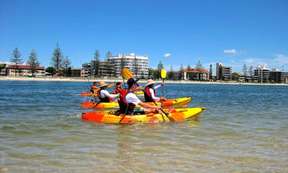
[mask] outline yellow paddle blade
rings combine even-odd
[[[161,69],[161,78],[164,79],[166,78],[166,71],[163,67],[163,69]]]
[[[132,78],[133,77],[133,73],[127,68],[125,68],[127,67],[123,68],[121,72],[122,78],[127,80],[128,79]]]

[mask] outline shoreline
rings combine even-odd
[[[0,81],[40,81],[47,82],[51,81],[58,82],[89,82],[98,81],[102,80],[106,82],[112,82],[123,81],[122,79],[118,78],[109,78],[111,79],[103,78],[81,78],[61,77],[48,77],[40,78],[34,77],[36,78],[26,77],[11,77],[1,76],[0,79]],[[179,81],[165,80],[165,83],[174,84],[208,84],[215,85],[213,84],[220,85],[250,85],[269,86],[288,86],[288,83],[244,83],[232,81],[218,81],[214,82],[206,81],[187,81],[181,80]],[[146,83],[147,80],[139,80],[139,83]],[[156,80],[156,82],[163,82],[160,80]]]

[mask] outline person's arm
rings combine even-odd
[[[139,105],[144,108],[153,109],[159,110],[160,108],[157,106],[149,104],[144,102],[140,102]]]
[[[151,94],[152,99],[155,101],[160,101],[160,98],[155,96],[154,93],[153,89],[151,88],[150,87],[149,91]]]
[[[147,103],[142,102],[135,94],[129,94],[128,98],[126,98],[127,102],[129,99],[129,102],[134,104],[135,105],[139,105],[144,108],[151,110],[149,111],[144,111],[148,113],[152,112],[155,112],[159,110],[160,108],[157,106],[152,105]]]
[[[163,86],[163,83],[159,84],[158,84],[152,88],[156,89],[155,90]]]
[[[116,100],[114,99],[118,98],[119,94],[111,94],[106,90],[102,90],[101,93],[105,96],[111,99]]]

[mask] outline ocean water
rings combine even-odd
[[[288,86],[263,86],[195,84],[166,84],[163,92],[166,97],[173,97],[192,96],[193,100],[189,106],[194,107],[207,107],[206,111],[202,113],[199,121],[188,120],[182,123],[168,123],[149,125],[140,124],[132,125],[107,125],[83,122],[80,118],[81,113],[88,110],[80,109],[80,103],[85,99],[79,96],[80,92],[88,90],[90,83],[61,82],[0,81],[0,172],[24,173],[55,172],[63,173],[126,172],[159,172],[163,173],[172,172],[217,172],[221,173],[226,172],[275,172],[284,173],[288,172]],[[163,93],[160,88],[159,94]]]

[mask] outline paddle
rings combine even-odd
[[[161,69],[160,75],[164,86],[164,82],[164,81],[167,76],[166,70],[164,69],[165,68]],[[168,113],[165,112],[162,108],[162,106],[160,109],[166,116],[169,120],[174,122],[175,120],[175,119],[169,116]],[[164,87],[163,87],[162,91],[162,95],[164,95]],[[155,101],[154,103],[156,104]]]
[[[165,69],[163,69],[165,68],[161,69],[161,73],[160,73],[162,80],[163,85],[164,85],[164,81],[167,75],[165,74],[167,74]],[[162,94],[164,97],[164,86],[162,90]]]
[[[128,69],[130,68],[125,67],[121,70],[121,74],[123,81],[124,86],[125,84],[125,80],[127,80],[133,77],[133,73]],[[122,120],[126,117],[126,114],[124,114],[120,120],[119,123],[120,124]]]

